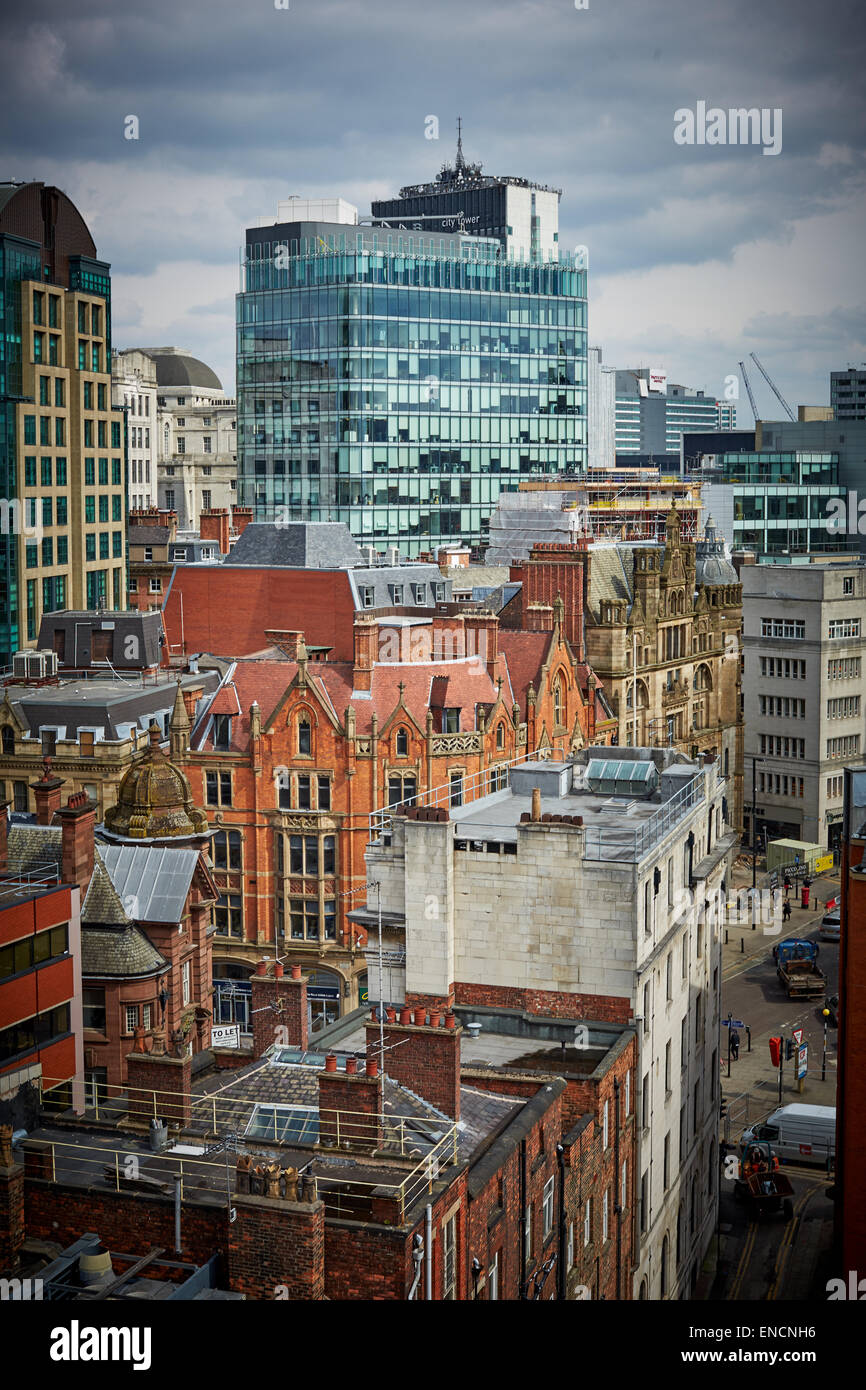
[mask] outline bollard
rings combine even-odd
[[[744,944],[745,938],[741,936],[741,953],[744,953]]]
[[[725,945],[729,944],[728,943],[728,931],[726,927],[725,932]]]

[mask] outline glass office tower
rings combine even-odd
[[[448,542],[484,543],[488,518],[502,489],[515,489],[522,478],[584,469],[586,462],[586,272],[565,255],[542,263],[510,258],[497,240],[475,236],[388,232],[346,224],[294,223],[248,230],[243,290],[238,297],[237,389],[240,499],[261,520],[279,518],[345,521],[360,543],[399,545],[410,556]]]

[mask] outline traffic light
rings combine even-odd
[[[781,1037],[771,1037],[769,1040],[769,1046],[772,1063],[775,1068],[778,1068],[780,1064],[781,1042]]]
[[[728,1102],[723,1095],[720,1102],[720,1118],[724,1118],[727,1112]]]
[[[785,1039],[785,1061],[789,1060],[793,1057],[795,1050],[795,1045],[791,1039]]]

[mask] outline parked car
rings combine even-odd
[[[839,941],[841,928],[840,917],[840,908],[835,908],[825,914],[822,919],[819,931],[819,934],[822,940],[833,941]]]

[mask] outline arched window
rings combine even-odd
[[[300,755],[309,755],[312,751],[312,735],[311,726],[309,720],[306,716],[301,716],[297,725],[297,750]]]
[[[2,727],[2,750],[3,754],[14,754],[15,750],[15,738],[13,729],[7,725]]]
[[[563,681],[561,675],[557,675],[554,681],[553,688],[554,725],[558,726],[563,726],[565,717],[565,706]]]
[[[496,732],[496,744],[497,750],[504,749],[505,743],[505,725],[504,721],[500,721],[497,725]]]
[[[704,692],[712,690],[712,677],[709,668],[706,664],[700,664],[695,673],[694,686],[696,691]]]
[[[409,746],[408,731],[402,727],[396,732],[395,748],[396,756],[400,757],[404,757],[408,756]]]

